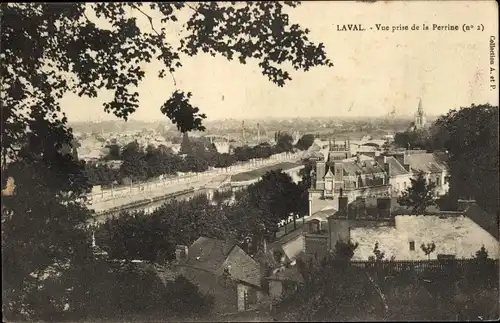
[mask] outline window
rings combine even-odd
[[[415,251],[415,243],[414,241],[410,241],[409,244],[409,250],[411,251]]]
[[[440,179],[438,176],[436,179],[436,185],[439,186],[440,186]]]

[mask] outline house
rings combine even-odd
[[[375,159],[382,164],[387,165],[387,173],[391,187],[391,195],[396,197],[401,195],[407,188],[411,186],[411,179],[414,178],[414,173],[409,170],[409,166],[405,167],[393,156],[380,156]]]
[[[276,270],[267,278],[269,287],[269,296],[272,303],[278,302],[284,295],[288,293],[292,293],[296,291],[299,285],[304,283],[303,277],[298,267],[295,262],[285,267],[280,268]]]
[[[261,265],[233,242],[214,239],[200,236],[190,247],[179,245],[176,249],[176,258],[175,271],[199,287],[200,291],[214,297],[214,311],[218,313],[230,313],[247,310],[255,307],[265,300],[267,294],[261,286]]]
[[[458,210],[463,212],[472,220],[488,232],[498,240],[499,236],[499,227],[500,229],[499,220],[499,214],[490,214],[483,209],[477,204],[475,200],[458,200]]]
[[[441,196],[447,193],[449,189],[447,160],[448,160],[447,154],[443,152],[438,152],[428,153],[423,150],[407,150],[401,153],[395,153],[392,157],[396,159],[401,166],[405,168],[408,173],[414,178],[418,175],[419,172],[423,172],[425,176],[426,180],[436,185],[436,195]],[[396,186],[400,183],[400,191],[406,189],[402,186],[405,182],[410,185],[403,176],[393,182]]]
[[[375,159],[359,154],[353,158],[350,151],[350,142],[346,141],[345,143],[340,145],[330,144],[329,151],[326,161],[317,161],[311,172],[311,186],[309,190],[309,216],[329,205],[338,210],[336,197],[343,194],[351,201],[360,196],[385,196],[391,194],[391,188],[389,182],[387,170],[388,165],[379,163]]]
[[[471,258],[483,246],[487,249],[491,258],[498,259],[498,241],[490,234],[466,216],[465,212],[442,212],[435,210],[433,214],[421,215],[404,215],[402,207],[394,206],[395,198],[376,198],[377,207],[373,207],[373,202],[360,198],[357,205],[342,207],[340,211],[328,218],[328,236],[326,244],[327,249],[333,249],[337,241],[352,241],[359,244],[354,254],[353,260],[366,260],[373,255],[374,246],[377,242],[380,250],[384,252],[387,258],[392,258],[396,260],[424,260],[429,258],[420,248],[421,244],[435,243],[435,251],[430,254],[430,259],[435,259],[442,255],[448,255],[458,258]],[[340,201],[340,205],[346,205],[346,201]]]
[[[426,215],[409,215],[409,210],[397,203],[397,197],[363,197],[359,196],[352,202],[345,196],[339,196],[338,201],[338,211],[330,208],[319,211],[307,219],[306,223],[303,227],[304,254],[305,258],[314,257],[322,258],[330,251],[334,249],[337,242],[346,242],[351,241],[359,244],[352,260],[367,260],[372,256],[375,243],[379,243],[379,249],[385,253],[387,259],[392,258],[396,260],[424,260],[429,258],[421,249],[422,244],[435,243],[436,249],[430,255],[430,259],[435,259],[439,256],[446,255],[458,258],[471,258],[483,246],[487,249],[491,258],[498,259],[498,240],[490,233],[467,216],[467,211],[474,212],[473,206],[458,212],[448,212],[440,211],[436,206],[431,206],[426,209]]]
[[[255,255],[254,259],[258,261],[261,265],[261,276],[263,280],[262,282],[269,294],[270,300],[274,303],[280,299],[284,292],[296,289],[299,283],[303,283],[302,275],[298,271],[295,259],[292,260],[287,254],[283,246],[287,244],[288,241],[279,241],[268,244],[264,242],[264,247]],[[303,242],[301,242],[300,251],[303,251]]]

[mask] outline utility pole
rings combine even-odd
[[[260,143],[260,125],[261,124],[257,123],[257,133],[258,143]]]

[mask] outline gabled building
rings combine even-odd
[[[349,140],[340,145],[332,144],[331,143],[326,161],[317,160],[311,174],[311,180],[312,184],[309,190],[309,216],[311,216],[316,212],[323,209],[328,206],[338,209],[336,204],[337,198],[342,194],[347,197],[352,201],[358,196],[385,196],[390,194],[390,187],[387,172],[388,165],[381,164],[372,158],[357,155],[353,158],[351,154]]]
[[[233,242],[214,239],[204,237],[200,237],[189,247],[181,245],[177,246],[175,272],[183,276],[199,287],[202,293],[208,294],[214,297],[214,310],[218,313],[230,313],[247,310],[257,306],[265,299],[267,294],[261,285],[261,265]]]
[[[408,215],[409,211],[397,204],[397,199],[389,197],[369,198],[359,198],[349,204],[346,197],[339,197],[339,209],[322,222],[322,229],[318,231],[315,227],[305,226],[305,233],[305,257],[315,256],[321,258],[334,249],[337,242],[347,242],[351,241],[359,244],[354,253],[353,260],[362,260],[367,261],[373,254],[374,245],[378,242],[379,249],[384,252],[387,259],[402,260],[417,260],[436,259],[443,256],[458,258],[472,258],[483,245],[489,253],[489,258],[499,259],[499,247],[497,239],[467,216],[467,212],[443,212],[431,207],[426,210],[426,215]],[[428,243],[435,243],[435,250],[429,256],[424,253],[420,246]]]
[[[411,183],[410,178],[415,178],[419,172],[424,172],[426,180],[436,185],[436,196],[441,196],[447,193],[449,189],[448,176],[448,168],[447,164],[448,158],[446,153],[442,152],[437,152],[429,153],[423,150],[404,150],[406,151],[390,154],[393,156],[386,156],[386,160],[391,164],[391,174],[389,174],[390,182],[393,187],[393,192],[400,192],[405,190]],[[400,168],[403,167],[405,171]]]

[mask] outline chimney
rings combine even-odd
[[[404,165],[408,165],[409,164],[408,155],[409,155],[407,151],[406,150],[403,154],[403,163]]]
[[[392,201],[390,197],[378,197],[377,199],[377,203],[378,217],[381,218],[390,218],[391,216],[391,203]]]
[[[188,259],[188,247],[185,245],[177,245],[175,255],[176,253],[176,260],[180,262],[180,261],[184,261]]]
[[[335,174],[334,172],[335,181],[342,182],[343,180],[343,163],[341,162],[337,162],[339,163],[335,163],[334,166]]]
[[[366,205],[366,198],[361,196],[357,196],[359,197],[356,197],[356,218],[360,219],[362,218],[366,218],[367,214]]]
[[[338,197],[338,206],[341,217],[342,216],[348,217],[348,197],[346,196],[342,196],[342,195]]]
[[[386,158],[384,156],[384,169],[387,174],[388,178],[389,177],[391,176],[391,164],[387,162]]]

